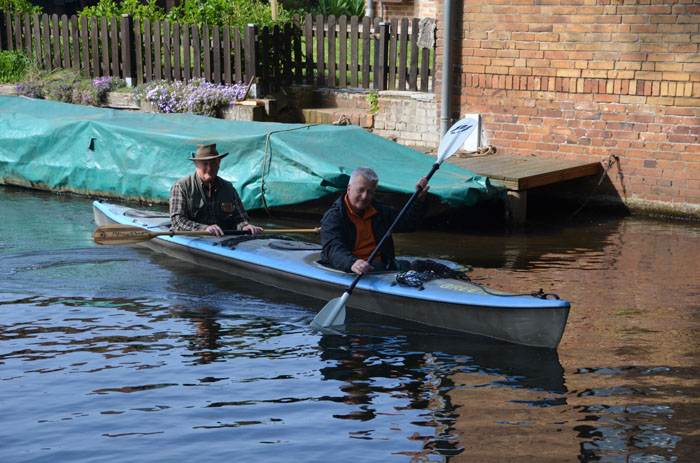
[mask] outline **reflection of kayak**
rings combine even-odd
[[[466,281],[451,279],[437,279],[424,283],[424,290],[394,284],[396,273],[387,273],[364,275],[346,304],[351,307],[436,327],[475,334],[526,345],[555,348],[561,339],[571,305],[566,301],[528,296],[515,296],[483,288]],[[159,236],[142,243],[155,251],[272,286],[326,300],[339,296],[353,280],[355,275],[337,271],[317,264],[321,252],[317,244],[286,240],[271,236],[240,242],[232,248],[222,245],[228,238],[177,235],[173,236]],[[143,227],[155,231],[166,231],[170,218],[165,214],[148,212],[96,201],[93,205],[95,221],[98,226],[118,223]]]

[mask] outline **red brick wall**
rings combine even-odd
[[[476,2],[454,0],[453,11],[456,15],[452,45],[454,55],[453,92],[453,117],[470,113],[482,113],[486,139],[503,154],[606,161],[613,154],[620,161],[608,174],[618,193],[628,203],[661,202],[699,212],[700,204],[700,3],[696,0],[561,0],[546,2],[535,0],[487,0]],[[442,68],[443,4],[441,0],[438,13],[438,75]]]
[[[435,18],[437,13],[438,0],[400,0],[402,1],[384,2],[373,1],[373,7],[375,16],[380,16],[383,20],[388,21],[394,18],[425,18],[423,17]]]

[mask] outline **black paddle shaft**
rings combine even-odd
[[[422,190],[419,186],[396,217],[394,221],[380,241],[368,259],[369,264],[373,261],[383,244],[390,235],[407,210],[413,203]],[[346,291],[349,295],[351,293],[363,275],[364,274],[358,274],[350,285]],[[440,167],[440,163],[435,163],[432,167],[430,173],[426,176],[426,180],[429,181],[433,175]]]

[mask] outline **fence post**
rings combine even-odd
[[[378,67],[377,73],[375,75],[375,82],[377,82],[376,88],[380,91],[387,89],[388,61],[388,52],[389,40],[390,24],[387,22],[380,23],[379,44]]]
[[[257,76],[256,68],[257,62],[256,46],[257,42],[257,32],[258,28],[257,24],[247,24],[244,35],[244,47],[245,69],[245,81],[249,84],[255,84],[255,80]],[[251,93],[254,98],[257,98],[257,88],[260,83],[255,86],[255,91],[253,91],[253,87],[251,87]]]
[[[6,26],[5,19],[6,17],[4,9],[0,9],[0,51],[5,50],[7,50],[5,36]]]
[[[121,20],[122,73],[128,87],[132,87],[134,83],[135,71],[135,59],[136,51],[134,47],[134,24],[132,15],[123,14]]]

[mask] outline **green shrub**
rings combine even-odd
[[[44,9],[40,6],[36,6],[31,3],[27,0],[0,0],[0,10],[3,10],[7,13],[22,13],[37,14],[41,14]]]
[[[261,26],[271,26],[277,24],[282,24],[291,21],[291,15],[282,7],[278,7],[278,20],[273,22],[270,6],[258,0],[183,0],[181,4],[171,9],[167,16],[170,21],[186,22],[192,24],[203,24],[223,26],[238,26],[242,29],[248,24],[257,24]]]
[[[0,83],[12,83],[20,81],[23,77],[29,65],[29,60],[24,54],[18,51],[4,51],[0,53]]]
[[[179,6],[174,7],[166,14],[164,10],[156,5],[156,0],[150,0],[144,5],[138,0],[125,0],[121,2],[114,0],[100,0],[96,5],[85,8],[78,13],[78,17],[118,17],[125,13],[141,19],[158,20],[194,24],[223,25],[244,27],[251,22],[263,26],[267,25],[282,24],[291,20],[291,16],[283,7],[278,8],[278,21],[272,21],[270,5],[259,0],[183,0]]]
[[[364,16],[365,6],[364,0],[318,0],[318,6],[314,13],[323,15],[325,17],[332,15],[337,16],[356,16],[360,17]]]
[[[83,8],[78,14],[79,17],[87,16],[88,18],[93,17],[99,18],[104,17],[119,17],[123,14],[129,14],[142,20],[148,19],[152,21],[165,19],[165,11],[156,4],[156,0],[150,0],[143,5],[139,0],[125,0],[118,3],[114,0],[100,0],[96,5]]]

